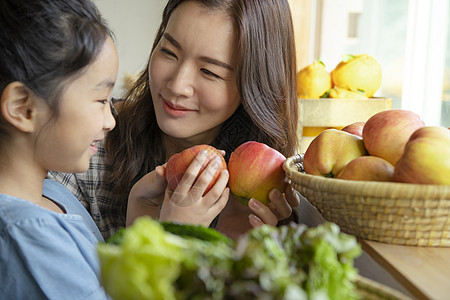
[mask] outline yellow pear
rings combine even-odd
[[[305,67],[298,72],[297,77],[297,94],[299,98],[313,99],[317,99],[321,96],[332,87],[331,78],[330,74],[325,68],[324,64],[319,61],[314,61],[313,63]]]
[[[371,98],[381,85],[382,75],[382,70],[380,65],[372,56],[365,54],[361,54],[357,55],[345,55],[342,60],[331,73],[332,82],[335,86],[349,90],[364,91],[367,97]]]
[[[303,165],[304,169],[307,174],[316,175],[331,178],[336,177],[347,164],[354,159],[368,154],[364,146],[363,139],[356,135],[344,131],[333,129],[327,129],[314,138],[310,145],[308,147],[304,155]]]

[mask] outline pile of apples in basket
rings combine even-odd
[[[327,129],[317,136],[311,143],[305,152],[303,162],[304,171],[308,174],[341,179],[353,180],[399,182],[421,184],[450,185],[450,128],[435,126],[426,126],[421,118],[415,113],[409,110],[391,109],[375,114],[365,122],[359,122],[348,125],[341,130],[333,129]]]

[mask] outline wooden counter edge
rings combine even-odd
[[[432,299],[415,285],[407,278],[395,267],[387,260],[375,249],[371,245],[372,241],[367,241],[363,239],[358,239],[358,241],[361,245],[363,250],[365,251],[376,261],[384,268],[397,280],[407,289],[411,292],[411,294],[419,299]]]

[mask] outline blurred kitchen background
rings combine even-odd
[[[325,64],[329,72],[340,62],[342,54],[354,54],[365,53],[371,55],[381,64],[383,72],[382,86],[375,96],[393,98],[393,107],[416,111],[428,125],[450,126],[450,0],[289,0],[291,7],[296,35],[298,70],[320,58]],[[136,74],[145,67],[157,28],[160,22],[166,0],[94,0],[115,34],[120,58],[119,80],[113,96],[120,97],[123,92],[122,78]]]

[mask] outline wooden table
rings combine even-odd
[[[450,299],[450,248],[424,247],[418,247],[388,244],[364,240],[359,240],[363,249],[395,278],[409,290],[413,296],[422,299],[445,300]]]
[[[375,271],[371,274],[361,274],[371,279],[387,285],[391,283],[391,287],[397,289],[402,292],[407,292],[413,297],[419,299],[447,300],[450,299],[450,248],[422,247],[417,247],[388,244],[358,239],[365,253],[360,259],[356,259],[360,266],[365,265],[369,266],[363,271]],[[299,218],[302,222],[310,227],[314,227],[326,221],[317,210],[302,196],[298,212]],[[390,276],[397,284],[392,284],[386,277]],[[401,285],[402,289],[398,288],[397,283]]]

